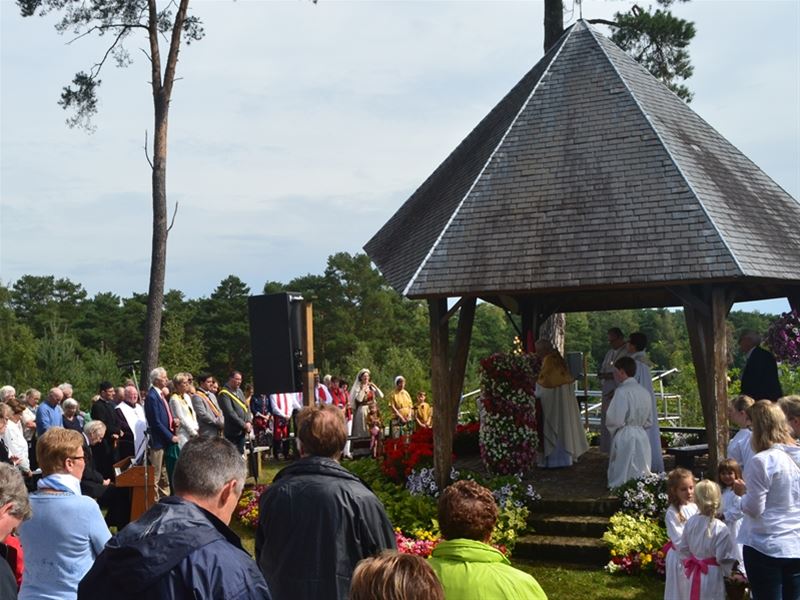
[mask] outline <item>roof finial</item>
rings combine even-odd
[[[576,0],[574,1],[578,4],[579,10],[579,20],[583,20],[582,11],[582,0]]]

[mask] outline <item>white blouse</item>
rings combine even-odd
[[[727,458],[732,458],[738,462],[743,472],[750,460],[755,454],[750,443],[752,433],[749,428],[741,428],[729,442],[727,450]]]
[[[770,448],[758,453],[750,460],[744,474],[746,485],[746,493],[742,498],[741,506],[745,520],[738,541],[772,558],[800,558],[800,447],[777,444]]]

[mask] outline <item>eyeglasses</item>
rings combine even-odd
[[[83,456],[66,457],[74,461],[77,460],[84,460],[85,462],[85,455],[81,455]]]

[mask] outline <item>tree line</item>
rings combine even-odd
[[[329,257],[324,273],[303,275],[287,282],[266,281],[262,289],[253,290],[235,275],[228,275],[207,297],[187,298],[180,290],[169,290],[164,296],[159,362],[171,373],[209,371],[224,378],[231,369],[241,370],[247,382],[252,376],[247,305],[249,295],[287,291],[297,292],[313,303],[316,364],[322,374],[331,373],[351,382],[360,368],[369,367],[378,386],[390,388],[395,375],[403,373],[411,391],[430,390],[430,352],[427,308],[424,303],[403,298],[389,286],[364,254],[337,253]],[[102,379],[117,382],[130,375],[130,364],[143,358],[148,295],[136,292],[125,298],[107,291],[90,297],[82,285],[63,277],[25,275],[9,285],[0,285],[0,326],[5,333],[0,344],[0,384],[46,389],[67,380],[75,386],[76,397],[86,405]],[[568,314],[566,322],[566,351],[587,353],[590,373],[595,372],[607,349],[606,330],[617,325],[626,333],[643,331],[651,341],[648,351],[654,370],[676,367],[680,370],[666,381],[669,390],[684,396],[684,409],[691,423],[702,423],[685,322],[681,310],[644,309]],[[464,390],[469,391],[479,388],[478,361],[491,353],[511,351],[520,326],[519,319],[490,304],[482,303],[477,307]],[[728,320],[731,369],[742,366],[735,344],[735,333],[747,327],[764,333],[774,316],[733,311]]]

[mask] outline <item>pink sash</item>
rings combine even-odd
[[[691,585],[690,600],[700,600],[700,596],[701,580],[702,576],[707,574],[709,566],[719,566],[715,558],[711,557],[703,559],[698,559],[693,555],[689,555],[691,556],[683,561],[686,576],[691,580]]]

